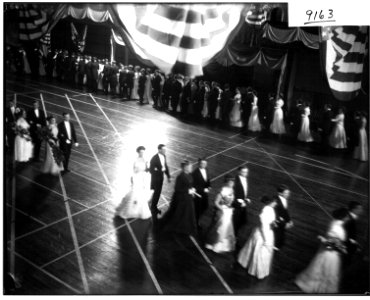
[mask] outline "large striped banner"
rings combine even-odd
[[[117,4],[115,6],[118,17],[127,30],[133,41],[151,61],[166,73],[181,73],[193,77],[203,74],[202,67],[218,52],[223,48],[231,31],[235,28],[240,19],[241,5],[235,5],[221,4],[217,5],[187,4],[151,4],[143,5]]]
[[[37,8],[31,4],[25,4],[19,6],[18,14],[19,22],[19,36],[20,40],[25,41],[33,40],[38,39],[47,31],[49,21],[46,13],[42,10]]]
[[[326,51],[325,55],[326,63],[326,72],[329,84],[333,94],[338,100],[348,101],[356,97],[361,89],[363,74],[364,61],[366,48],[368,41],[368,27],[364,26],[343,26],[339,27],[324,27],[322,30],[322,36],[323,40],[326,40]]]

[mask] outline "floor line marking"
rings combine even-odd
[[[332,217],[330,213],[315,199],[314,198],[299,182],[283,167],[266,151],[265,153],[275,162],[275,164],[279,166],[286,174],[302,191],[306,193],[307,196],[313,200],[313,202],[317,204],[322,210],[324,212],[328,215],[331,220],[332,218]],[[264,152],[265,150],[259,143],[255,141],[256,145],[257,144]]]
[[[77,294],[81,294],[81,291],[78,290],[74,288],[67,283],[62,280],[49,272],[41,268],[26,258],[19,254],[20,253],[15,252],[15,255],[23,260],[32,266],[36,269],[47,275],[63,285],[72,291]]]
[[[152,270],[148,261],[144,254],[142,249],[130,225],[127,220],[128,219],[124,219],[125,222],[135,244],[141,257],[142,257],[143,261],[152,280],[159,294],[163,294],[163,292],[154,274],[153,270]],[[104,170],[101,165],[90,142],[88,137],[78,116],[67,94],[65,96],[67,99],[72,109],[79,124],[87,142],[92,152],[100,170],[104,179],[111,190],[112,195],[114,192],[112,185],[111,185],[109,180],[106,175]],[[116,133],[119,135],[119,132]]]
[[[84,267],[82,258],[81,253],[79,247],[78,240],[73,220],[71,212],[65,187],[64,182],[62,178],[62,176],[59,171],[59,173],[58,174],[63,194],[64,201],[67,213],[68,219],[69,224],[76,255],[81,277],[82,280],[85,293],[88,294],[90,293],[89,285],[88,284],[86,272]]]
[[[193,242],[196,247],[213,271],[223,285],[230,294],[233,294],[233,292],[227,283],[221,275],[208,257],[201,248],[194,238],[190,235],[189,236],[190,240]],[[164,205],[168,206],[170,203],[166,198],[165,196],[161,195],[161,198],[166,202]]]
[[[10,222],[11,220],[11,235],[10,258],[9,272],[15,282],[16,282],[15,273],[15,221],[16,215],[15,211],[16,205],[16,163],[14,155],[12,158],[12,181],[11,196],[12,202],[11,217]]]
[[[83,261],[79,247],[78,239],[70,207],[69,200],[62,176],[60,171],[58,168],[58,175],[64,201],[66,211],[70,228],[70,230],[75,251],[78,265],[85,293],[88,294],[90,293],[89,285],[88,284],[86,272],[84,266]],[[47,113],[44,101],[42,94],[40,94],[40,98],[44,109],[45,117],[47,117]],[[49,150],[52,158],[51,148],[47,147],[46,151]]]
[[[309,160],[317,162],[321,164],[323,164],[329,166],[330,166],[329,164],[315,159],[310,158],[297,154],[295,154],[295,156],[303,158]]]
[[[47,190],[62,197],[64,195],[52,189],[31,179],[23,175],[19,174],[17,174],[17,175],[25,180],[30,182]],[[68,199],[86,208],[88,208],[89,207],[71,198]]]
[[[233,291],[221,275],[213,264],[205,253],[196,241],[193,236],[190,235],[189,237],[190,239],[196,247],[201,254],[202,256],[213,271],[225,288],[228,292],[229,294],[233,294]]]
[[[14,209],[21,214],[26,216],[36,222],[44,226],[48,225],[47,224],[40,220],[36,218],[21,210],[17,208]],[[12,208],[12,205],[8,203],[5,204],[9,207]]]

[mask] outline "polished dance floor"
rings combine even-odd
[[[19,107],[31,108],[34,100],[43,98],[47,114],[54,114],[61,122],[63,112],[69,112],[76,129],[80,146],[72,151],[70,166],[71,172],[61,177],[42,176],[40,161],[21,166],[14,165],[9,155],[4,156],[6,200],[5,213],[7,256],[4,266],[15,275],[20,286],[10,293],[19,294],[220,294],[300,294],[293,281],[296,275],[305,268],[317,251],[319,244],[317,235],[325,233],[331,212],[353,200],[363,203],[365,213],[359,222],[359,240],[363,248],[350,267],[344,271],[341,288],[343,293],[362,294],[369,290],[369,249],[368,164],[353,160],[346,154],[337,153],[323,155],[313,146],[307,146],[269,137],[242,134],[201,123],[181,119],[153,109],[150,105],[140,106],[134,101],[123,101],[98,94],[92,97],[85,92],[57,82],[37,81],[7,76],[5,83],[7,100],[12,99],[16,93]],[[153,234],[151,220],[119,219],[114,217],[115,209],[127,189],[136,147],[144,144],[148,160],[154,154],[159,143],[166,143],[169,165],[173,178],[179,173],[180,162],[185,158],[195,163],[199,157],[207,157],[213,186],[212,199],[227,173],[234,174],[239,166],[249,163],[249,196],[253,200],[248,209],[249,221],[243,233],[244,240],[257,224],[261,205],[258,200],[262,195],[274,195],[276,185],[284,183],[291,188],[290,210],[295,226],[288,232],[286,245],[275,255],[271,275],[263,281],[250,277],[245,270],[234,264],[234,254],[216,254],[204,248],[201,240],[189,236],[164,239]],[[165,210],[173,190],[174,179],[170,185],[165,181],[160,204]]]

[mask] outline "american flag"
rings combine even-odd
[[[240,18],[241,5],[231,5],[221,4],[217,5],[187,4],[175,5],[177,4],[153,4],[141,5],[117,4],[115,7],[118,17],[125,27],[132,40],[150,60],[166,73],[180,73],[192,77],[203,74],[202,67],[218,52],[223,48],[229,35],[239,22]]]
[[[326,51],[325,56],[326,64],[326,72],[329,84],[333,94],[338,100],[347,101],[356,97],[361,89],[362,84],[364,61],[368,40],[368,27],[364,26],[342,26],[338,27],[326,27],[322,29],[322,40],[325,41]]]
[[[20,40],[25,41],[33,40],[38,39],[47,31],[49,22],[46,12],[42,10],[31,4],[26,4],[22,5],[19,5],[18,13],[19,23],[19,36]]]

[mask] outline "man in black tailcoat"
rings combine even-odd
[[[144,98],[145,89],[146,77],[146,72],[144,68],[142,70],[141,68],[140,74],[138,80],[138,90],[139,100],[140,104],[143,104]]]
[[[157,206],[161,193],[163,184],[164,177],[164,173],[167,176],[169,184],[171,182],[171,178],[169,170],[167,163],[166,152],[166,147],[162,144],[158,144],[158,153],[151,158],[150,164],[150,168],[149,170],[151,174],[151,189],[154,190],[151,203],[151,207],[152,215],[156,216],[162,212],[157,208]]]
[[[86,73],[86,66],[85,57],[80,57],[80,59],[78,63],[78,85],[81,89],[83,87],[83,83],[84,77]]]
[[[109,77],[110,91],[113,96],[117,95],[116,94],[116,90],[118,82],[118,79],[119,69],[116,62],[114,60],[111,67],[110,77],[109,75]]]
[[[195,169],[192,174],[193,180],[193,187],[195,188],[196,192],[201,197],[195,196],[194,199],[194,205],[197,224],[199,227],[199,220],[201,216],[208,208],[208,196],[211,185],[207,167],[207,160],[204,158],[198,160],[198,168]]]
[[[172,96],[173,82],[173,75],[171,74],[166,75],[166,76],[162,92],[163,94],[163,109],[166,111],[170,110],[169,109],[169,104],[171,100]]]
[[[111,72],[111,66],[109,61],[107,60],[109,59],[105,59],[104,62],[104,68],[102,72],[103,74],[102,82],[103,84],[103,90],[105,95],[108,95],[109,84],[109,80]]]
[[[296,105],[292,108],[291,115],[291,123],[294,134],[294,136],[296,139],[300,131],[302,120],[302,114],[304,109],[303,104],[301,99],[299,99],[298,101],[297,99]]]
[[[96,57],[93,57],[93,59],[91,65],[91,89],[93,92],[97,92],[98,82],[99,75],[98,71],[99,69],[99,65],[98,61]]]
[[[133,70],[133,66],[131,65],[128,66],[127,79],[127,99],[130,100],[131,98],[131,94],[134,83],[134,77],[135,75]]]
[[[39,161],[40,159],[40,150],[42,142],[42,138],[39,135],[39,131],[40,131],[42,127],[46,126],[46,122],[45,115],[44,111],[39,108],[39,103],[38,101],[34,101],[33,105],[33,109],[30,109],[27,114],[27,118],[30,125],[30,133],[34,146],[34,156],[33,156],[35,161]]]
[[[59,146],[64,156],[63,167],[64,165],[64,173],[69,172],[68,166],[69,162],[70,155],[71,153],[73,143],[78,148],[78,144],[76,135],[73,123],[70,122],[70,117],[69,113],[63,113],[63,121],[58,124],[58,132]]]
[[[119,95],[123,100],[123,98],[127,99],[127,90],[128,92],[127,83],[127,79],[128,69],[121,64],[120,63],[119,75],[118,79],[119,89]]]
[[[288,200],[290,196],[290,192],[289,188],[285,185],[280,185],[277,189],[277,194],[274,198],[277,204],[274,209],[276,216],[276,220],[273,227],[275,239],[275,248],[280,249],[285,243],[285,231],[293,226],[293,223],[290,216],[288,209]]]
[[[178,74],[172,82],[171,97],[171,102],[172,112],[175,113],[177,112],[177,108],[180,98],[183,88],[182,75]]]
[[[344,262],[349,265],[355,253],[360,250],[360,246],[357,240],[357,223],[359,218],[363,212],[363,206],[359,202],[355,201],[351,201],[348,206],[348,216],[347,220],[344,225],[345,230],[347,235],[346,246],[347,253],[345,256]]]
[[[249,119],[251,113],[252,107],[252,103],[254,99],[254,95],[253,90],[251,87],[248,87],[246,91],[246,93],[243,93],[242,98],[243,98],[242,103],[242,117],[245,128],[248,129],[248,125]]]
[[[247,166],[242,166],[238,168],[238,174],[235,178],[234,191],[234,200],[232,205],[234,209],[232,219],[236,238],[238,238],[238,233],[241,228],[247,223],[247,210],[246,208],[247,204],[251,202],[248,198],[248,179],[247,181],[249,170]]]
[[[159,73],[159,70],[155,70],[154,76],[152,80],[152,89],[153,87],[152,95],[154,103],[153,107],[156,108],[158,108],[158,101],[160,96],[161,88],[161,77]]]
[[[227,82],[224,86],[224,90],[221,96],[221,104],[220,102],[221,108],[222,123],[225,127],[226,126],[229,124],[229,117],[232,107],[232,97],[233,97],[232,93],[230,89],[230,86]]]
[[[211,84],[211,88],[208,99],[209,109],[210,120],[213,121],[215,120],[215,116],[218,103],[218,97],[220,92],[218,88],[218,83],[213,81]]]
[[[86,83],[88,90],[88,91],[92,91],[92,61],[90,56],[87,56],[85,68],[86,79]]]
[[[17,108],[14,101],[9,101],[9,106],[6,108],[5,113],[5,131],[7,139],[7,144],[11,152],[13,152],[14,148],[15,136],[15,129],[17,118],[17,113],[19,112],[19,108]]]
[[[333,123],[332,124],[333,114],[330,104],[325,104],[321,122],[320,130],[321,132],[321,142],[322,150],[327,150],[329,147],[329,137],[332,129]]]

